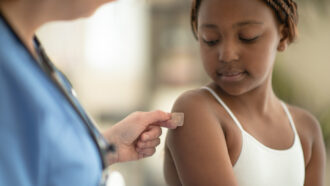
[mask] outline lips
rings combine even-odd
[[[242,80],[246,75],[248,73],[245,71],[240,71],[242,70],[238,71],[234,70],[235,71],[225,71],[217,72],[217,74],[220,78],[222,81],[229,82],[234,82]]]
[[[226,72],[220,73],[220,75],[225,76],[236,76],[244,72],[241,71],[239,72]]]

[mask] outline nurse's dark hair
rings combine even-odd
[[[292,0],[261,0],[274,11],[277,18],[280,24],[284,24],[285,27],[287,31],[287,35],[288,43],[291,43],[297,38],[298,32],[297,26],[298,22],[298,10],[297,3]],[[199,9],[203,0],[192,0],[191,17],[191,25],[193,33],[196,39],[198,39],[198,17]]]

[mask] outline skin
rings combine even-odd
[[[272,71],[277,52],[285,51],[287,44],[287,30],[284,26],[279,24],[274,12],[263,2],[259,0],[248,1],[244,0],[204,0],[201,5],[198,18],[198,38],[204,69],[213,81],[207,86],[214,90],[230,108],[242,125],[245,130],[263,144],[274,149],[287,149],[293,145],[294,133],[279,100],[274,93],[271,84]],[[224,109],[206,90],[198,89],[189,91],[179,97],[173,107],[173,112],[183,112],[185,116],[184,126],[168,133],[166,141],[164,166],[166,182],[170,185],[229,185],[233,186],[237,185],[233,168],[241,152],[242,142],[241,132]],[[292,106],[287,106],[293,118],[303,149],[305,164],[305,186],[319,186],[324,185],[325,171],[325,149],[319,123],[311,114],[299,108]]]
[[[71,20],[83,17],[87,17],[93,14],[97,8],[106,3],[114,1],[112,0],[0,0],[0,8],[2,13],[31,53],[31,55],[37,58],[37,54],[33,44],[33,38],[37,29],[46,23],[53,21],[64,20]],[[108,141],[116,145],[116,152],[108,155],[109,164],[120,162],[132,161],[151,156],[155,153],[156,147],[160,144],[161,127],[165,127],[173,129],[176,128],[176,124],[171,121],[171,114],[160,111],[154,111],[152,112],[136,112],[131,114],[114,126],[104,131],[103,134]]]

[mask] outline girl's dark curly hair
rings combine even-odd
[[[296,38],[298,34],[297,26],[298,22],[298,8],[296,3],[292,0],[261,0],[263,1],[274,11],[277,17],[279,22],[282,24],[284,24],[288,31],[288,36],[287,34],[288,42],[288,43],[292,43]],[[191,26],[195,37],[198,38],[197,36],[198,28],[198,14],[200,6],[203,0],[193,0],[192,2],[191,15]]]

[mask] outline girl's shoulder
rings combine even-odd
[[[212,128],[216,128],[220,126],[224,130],[226,129],[225,125],[227,120],[230,119],[224,108],[217,102],[216,98],[211,95],[207,90],[200,88],[198,89],[188,90],[180,95],[175,102],[172,109],[172,112],[183,112],[185,116],[185,124],[190,126],[195,125],[195,127]]]
[[[321,134],[321,127],[318,121],[315,116],[308,111],[302,108],[295,106],[287,104],[289,110],[291,114],[298,132],[301,133],[302,133],[308,137],[312,138],[316,136]]]
[[[225,114],[225,110],[221,107],[217,101],[207,90],[200,88],[197,89],[189,90],[183,93],[178,97],[173,106],[173,111],[179,112],[183,112],[186,114],[196,114],[200,116],[211,117],[215,117],[219,118],[219,114],[221,118],[221,112]]]
[[[180,107],[189,107],[190,109],[190,106],[207,107],[219,106],[219,103],[215,97],[205,88],[198,88],[196,89],[188,90],[182,93],[176,100],[174,106],[175,107],[179,106]]]
[[[189,106],[191,106],[197,104],[200,106],[205,106],[209,104],[210,102],[209,96],[204,89],[198,88],[200,89],[196,89],[188,90],[182,93],[176,100],[174,106],[184,107]]]

